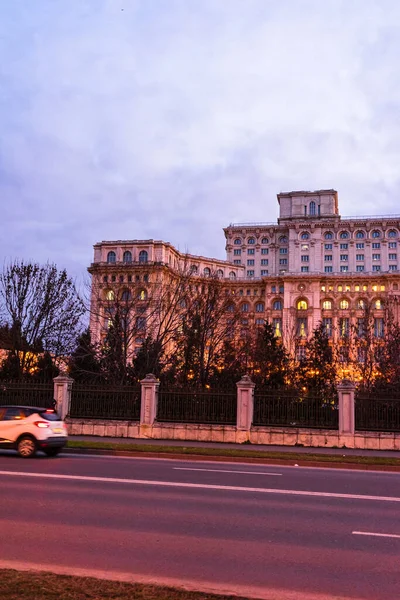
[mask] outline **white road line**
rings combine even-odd
[[[331,498],[365,500],[387,502],[395,502],[400,503],[400,497],[393,497],[332,493],[294,490],[231,486],[190,483],[173,482],[150,480],[143,480],[87,476],[83,476],[56,474],[48,474],[25,472],[0,471],[0,475],[7,476],[17,476],[31,478],[38,478],[58,480],[83,481],[90,483],[98,482],[107,483],[116,483],[136,485],[145,485],[163,487],[181,488],[204,489],[224,491],[236,491],[250,493],[272,494],[298,496]]]
[[[389,534],[379,533],[369,532],[353,531],[352,534],[355,535],[371,536],[376,537],[395,538],[399,538],[400,540],[400,535],[396,534]]]
[[[177,467],[173,467],[174,470],[189,471],[215,472],[220,473],[233,473],[253,475],[257,475],[278,476],[282,476],[282,473],[262,472],[243,471],[233,470],[211,469],[195,468]]]

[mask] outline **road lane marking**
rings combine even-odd
[[[346,499],[365,500],[387,502],[400,502],[400,497],[362,495],[294,490],[267,488],[246,487],[222,485],[201,484],[195,483],[174,482],[115,478],[105,477],[72,475],[23,472],[4,471],[0,471],[0,475],[33,478],[37,478],[58,480],[81,481],[92,483],[96,482],[154,486],[163,487],[188,488],[195,489],[206,489],[211,490],[248,492],[267,494],[290,495],[295,496],[318,497]]]
[[[352,534],[355,535],[371,536],[375,537],[394,538],[399,538],[400,540],[400,535],[396,534],[391,534],[379,533],[369,532],[353,531]]]
[[[222,473],[227,473],[255,475],[279,476],[282,476],[282,473],[263,472],[254,472],[233,470],[211,469],[196,468],[178,467],[173,467],[174,470],[189,471],[213,472]]]

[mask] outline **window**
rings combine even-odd
[[[364,270],[364,265],[357,265],[356,267],[356,271],[359,272],[365,271]]]
[[[310,238],[310,234],[307,232],[302,232],[300,238],[303,240],[308,240]]]
[[[372,254],[372,259],[373,261],[377,261],[380,260],[380,254]]]
[[[333,255],[325,255],[324,258],[325,261],[328,262],[330,261],[331,263],[333,260]]]
[[[279,243],[288,243],[288,239],[287,236],[281,236],[279,239]]]
[[[392,249],[397,248],[397,242],[389,242],[388,245],[389,248]]]
[[[143,279],[144,282],[148,282],[149,280],[149,276],[148,274],[144,274]]]
[[[123,290],[121,297],[121,300],[125,302],[131,300],[131,292],[128,290]]]
[[[243,303],[241,307],[241,311],[246,313],[249,312],[249,304],[246,302],[247,303]]]
[[[279,293],[283,294],[284,292],[284,285],[279,285]]]
[[[379,338],[383,338],[384,336],[384,319],[382,318],[375,318],[374,321],[374,333],[375,337]]]
[[[302,244],[301,246],[301,250],[304,251],[309,251],[309,244]]]
[[[340,272],[348,272],[348,267],[347,265],[345,266],[342,265],[340,268]]]
[[[116,281],[116,276],[114,275],[111,276],[111,281],[114,282]]]
[[[365,233],[362,231],[357,231],[356,233],[356,237],[357,239],[361,239],[365,238]]]
[[[247,254],[250,255],[255,255],[255,250],[254,248],[250,248],[248,249],[247,250]]]
[[[380,249],[381,246],[379,242],[375,242],[373,243],[372,244],[372,248],[375,249]]]
[[[341,243],[340,245],[340,249],[343,250],[347,250],[348,248],[348,243]]]
[[[193,263],[190,267],[190,272],[193,274],[197,274],[198,270],[198,267],[195,265]]]
[[[115,295],[113,290],[108,290],[106,293],[106,300],[113,301],[115,299]]]
[[[332,301],[330,300],[326,300],[324,301],[322,306],[324,310],[331,310],[332,308]]]
[[[328,243],[330,244],[325,244],[324,248],[326,249],[324,250],[332,250],[333,248],[333,244]]]
[[[325,266],[324,268],[324,272],[327,273],[332,273],[333,271],[333,267],[331,266]]]
[[[301,255],[301,262],[309,262],[309,255]]]
[[[236,279],[236,275],[235,272],[231,271],[229,274],[229,279],[234,280],[232,279]]]
[[[324,238],[327,240],[329,240],[333,239],[333,233],[331,232],[327,232],[324,234]]]
[[[339,304],[340,309],[345,310],[349,309],[349,301],[345,299],[342,299]]]
[[[356,254],[356,260],[359,261],[363,261],[364,259],[364,254]]]
[[[309,272],[309,267],[307,266],[301,266],[301,272]]]
[[[268,259],[261,259],[261,265],[268,265]]]
[[[255,259],[248,259],[247,261],[247,265],[250,266],[254,266],[255,261],[253,260]]]
[[[259,312],[264,312],[264,304],[261,302],[260,302],[256,304],[255,308],[256,312],[261,313]]]
[[[234,245],[241,245],[242,242],[240,238],[236,238],[234,241]]]
[[[205,267],[203,271],[203,273],[205,277],[209,277],[211,274],[211,272],[209,268],[207,267]]]
[[[373,238],[380,238],[381,236],[381,232],[378,230],[373,230],[371,236]]]
[[[328,337],[332,337],[332,318],[323,318],[322,322],[323,326],[325,332]]]
[[[137,330],[141,330],[145,329],[146,325],[146,318],[142,316],[136,318],[136,326]]]
[[[269,252],[268,248],[262,248],[261,250],[261,254],[263,255],[267,255]]]
[[[366,307],[366,303],[364,299],[360,299],[357,304],[357,308],[361,310],[364,310]]]
[[[306,310],[308,309],[308,305],[306,300],[299,300],[297,303],[297,310]]]
[[[356,249],[359,250],[364,249],[364,243],[356,243]]]
[[[261,276],[265,276],[268,275],[268,270],[261,270]]]
[[[377,272],[381,270],[381,266],[379,265],[373,265],[372,267],[372,271],[375,272]]]
[[[297,336],[302,338],[307,336],[307,318],[298,318],[297,321],[297,325],[296,329],[297,333]]]
[[[314,201],[311,201],[309,205],[309,213],[311,216],[315,216],[316,212],[316,205]]]
[[[147,263],[148,261],[148,255],[147,251],[143,250],[139,252],[139,263]]]
[[[339,318],[339,336],[343,338],[348,337],[349,333],[350,323],[350,319],[347,317],[343,318]]]
[[[273,303],[273,310],[282,310],[282,301],[280,300],[275,300]]]
[[[271,293],[276,293],[276,287],[277,286],[273,285],[271,287]]]
[[[389,253],[389,260],[397,260],[397,254],[391,253]]]
[[[286,258],[284,259],[280,259],[279,262],[280,265],[286,265],[288,264],[288,260]]]
[[[124,282],[124,277],[125,276],[121,275],[119,277],[119,282],[122,283]]]
[[[104,276],[103,277],[103,281],[105,284],[108,280],[108,276],[106,275]]]
[[[389,230],[388,235],[389,238],[393,238],[397,237],[398,234],[396,230]]]
[[[255,320],[255,324],[258,325],[264,325],[265,321],[265,319],[260,318],[256,318]]]
[[[342,231],[340,234],[340,239],[348,239],[350,237],[348,232],[346,231]]]
[[[378,310],[381,310],[383,306],[382,305],[382,301],[380,299],[376,299],[378,300],[375,300],[374,304],[374,308]]]
[[[250,245],[254,245],[255,243],[255,239],[254,237],[250,237],[249,239],[248,237],[247,243]]]
[[[232,262],[236,265],[240,265],[241,264],[241,260],[240,259],[236,259]]]
[[[280,254],[288,254],[288,248],[280,248]]]
[[[139,291],[138,295],[138,299],[141,300],[146,300],[147,298],[147,294],[146,290],[143,290],[143,289]]]
[[[306,358],[306,350],[305,346],[298,346],[296,349],[296,354],[297,360],[301,362],[303,360]]]
[[[389,266],[389,271],[397,271],[397,265],[392,265],[394,264],[390,265]]]
[[[223,270],[219,269],[216,274],[218,278],[222,278],[224,277],[224,273]]]
[[[109,251],[107,255],[107,263],[112,264],[116,262],[116,253],[113,251]]]
[[[282,320],[279,318],[274,318],[272,322],[274,333],[275,337],[282,337]]]
[[[341,254],[340,256],[340,260],[343,261],[348,261],[348,254]]]
[[[247,270],[247,277],[254,277],[254,270]]]
[[[236,256],[240,256],[241,254],[241,249],[234,249],[234,255]]]
[[[366,332],[365,327],[365,319],[363,318],[358,318],[357,321],[357,335],[359,338],[363,338],[364,337]]]
[[[262,237],[261,243],[264,244],[268,244],[269,242],[268,238],[264,237],[263,239]]]
[[[126,263],[131,263],[132,261],[132,253],[129,251],[125,251],[123,255],[123,262]]]

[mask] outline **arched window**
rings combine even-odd
[[[273,303],[273,310],[282,310],[282,301],[280,300],[275,300]]]
[[[345,310],[349,309],[349,301],[345,299],[342,299],[339,304],[340,309]]]
[[[139,262],[142,263],[147,263],[148,261],[148,255],[147,251],[143,250],[139,252]]]
[[[306,300],[299,300],[297,303],[297,310],[306,310],[308,309],[308,305]]]
[[[356,237],[357,239],[361,239],[365,238],[365,234],[364,231],[360,231],[362,230],[356,232]]]
[[[279,238],[279,243],[284,244],[288,243],[288,239],[287,236],[284,235]]]
[[[240,238],[236,238],[234,241],[234,245],[241,245],[242,242]]]
[[[138,299],[141,300],[146,300],[147,298],[147,291],[143,289],[138,291]]]
[[[393,230],[389,230],[388,235],[389,238],[393,238],[397,237],[398,233],[397,231],[392,229]]]
[[[106,299],[106,300],[113,301],[115,299],[115,295],[113,290],[108,290],[105,295]]]
[[[347,231],[342,231],[340,234],[340,239],[348,239],[349,237],[349,232]]]
[[[381,299],[376,299],[374,303],[374,306],[376,310],[381,310],[383,307],[383,301],[382,303]]]
[[[241,311],[243,312],[247,312],[245,313],[249,312],[249,304],[247,303],[243,303],[241,306]]]
[[[333,233],[329,231],[324,234],[324,238],[327,240],[329,240],[333,239]]]
[[[316,212],[316,205],[314,201],[311,201],[309,205],[309,213],[311,216],[315,216]]]
[[[233,304],[229,304],[226,309],[229,312],[234,312],[234,306]]]
[[[332,301],[330,300],[324,300],[323,303],[322,308],[325,310],[332,310]]]
[[[205,267],[203,272],[205,277],[209,277],[211,273],[210,269],[207,267]]]
[[[261,313],[259,312],[264,312],[264,304],[261,302],[260,302],[256,304],[255,308],[256,312]]]
[[[371,236],[371,237],[377,239],[375,238],[380,238],[381,236],[381,232],[378,230],[373,230]]]
[[[261,243],[263,244],[267,244],[269,243],[269,239],[265,237],[263,239],[262,237]]]
[[[131,298],[131,294],[130,290],[124,289],[121,296],[121,300],[126,302],[130,300]]]
[[[229,274],[229,278],[232,280],[236,279],[236,275],[235,272],[231,271]]]
[[[310,238],[310,234],[307,232],[302,232],[301,235],[301,239],[304,240],[308,240]]]
[[[255,238],[253,237],[249,237],[247,241],[249,245],[254,245],[255,243]]]
[[[129,251],[125,251],[123,255],[123,262],[126,263],[131,263],[132,261],[132,253]]]
[[[198,270],[198,267],[195,265],[193,263],[190,267],[190,272],[193,274],[197,274]]]
[[[116,262],[116,253],[113,251],[109,251],[107,257],[107,263],[112,264]]]
[[[359,299],[357,305],[358,309],[363,310],[366,308],[366,301],[363,299]]]
[[[217,277],[219,278],[223,278],[224,274],[222,270],[220,269],[218,270],[217,271]]]

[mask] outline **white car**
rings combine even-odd
[[[66,426],[54,409],[50,409],[34,407],[9,405],[5,406],[0,406],[0,448],[15,449],[21,457],[28,458],[33,457],[38,450],[42,450],[47,456],[56,456],[66,444],[67,440],[67,430]]]

